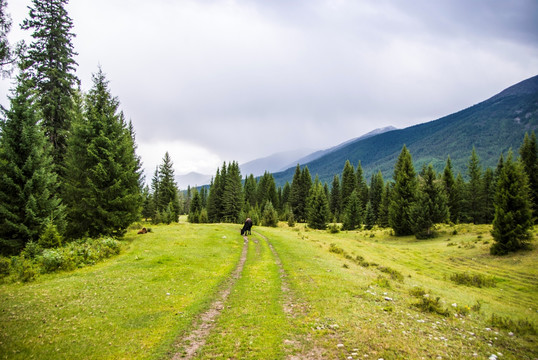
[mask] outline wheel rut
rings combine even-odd
[[[172,357],[173,360],[186,359],[191,359],[201,347],[205,345],[207,337],[214,326],[216,318],[220,315],[235,283],[241,276],[247,258],[248,240],[245,236],[241,255],[238,264],[232,273],[226,281],[223,289],[218,294],[215,301],[210,305],[209,309],[200,315],[194,326],[194,330],[184,337],[176,341],[175,348],[179,350]]]

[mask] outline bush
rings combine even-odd
[[[53,249],[44,250],[40,260],[42,265],[43,272],[48,273],[56,271],[60,269],[62,265],[63,261],[62,255],[59,250]]]
[[[31,241],[27,243],[25,247],[22,251],[20,255],[28,259],[33,259],[42,254],[43,250],[43,248],[39,245],[41,244]]]
[[[335,243],[331,243],[329,248],[329,252],[330,252],[343,255],[344,254],[344,250],[336,245]]]
[[[472,286],[480,288],[485,287],[495,287],[496,283],[495,278],[491,277],[487,277],[480,274],[476,274],[472,275],[466,272],[462,273],[455,273],[450,276],[450,280],[458,284],[469,286]]]
[[[8,275],[9,275],[10,270],[11,260],[8,258],[0,256],[0,277],[4,277]]]
[[[416,286],[409,290],[410,295],[414,296],[415,297],[420,297],[420,298],[424,297],[425,294],[426,296],[426,292],[422,287],[418,287]]]
[[[57,229],[57,227],[53,223],[51,219],[47,224],[43,233],[38,240],[38,244],[43,248],[53,248],[61,246],[62,238]]]
[[[289,216],[288,217],[288,226],[290,227],[294,227],[296,223],[295,221],[295,217],[294,217],[293,213],[290,212]]]
[[[519,319],[515,321],[507,317],[498,316],[492,313],[490,321],[491,326],[496,328],[509,330],[513,332],[516,332],[520,334],[525,334],[536,335],[537,333],[536,328],[533,323],[523,319]]]
[[[263,226],[276,227],[278,223],[278,214],[274,208],[271,202],[269,201],[265,205],[262,217],[262,224]]]
[[[328,226],[327,231],[332,234],[335,234],[340,232],[340,227],[336,224],[333,223]]]
[[[424,312],[436,313],[443,316],[449,316],[450,312],[446,309],[447,308],[443,309],[440,303],[440,297],[436,297],[435,300],[426,295],[424,295],[419,303],[414,303],[413,306]]]
[[[386,273],[390,275],[392,279],[399,281],[399,282],[403,282],[404,278],[404,276],[398,271],[389,267],[385,267],[381,266],[377,268],[382,272]]]
[[[32,281],[37,277],[38,273],[38,269],[36,265],[31,261],[22,257],[13,257],[11,262],[11,266],[13,274],[14,274],[15,278],[23,282],[28,282]]]

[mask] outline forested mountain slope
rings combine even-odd
[[[340,174],[347,159],[356,166],[360,160],[367,180],[375,172],[381,170],[385,179],[391,178],[395,162],[404,144],[409,148],[415,165],[418,170],[423,164],[432,163],[437,171],[442,170],[449,155],[456,174],[460,172],[465,176],[467,163],[474,145],[483,167],[495,167],[500,154],[511,148],[516,152],[521,144],[525,133],[538,130],[538,75],[510,87],[489,99],[466,109],[430,122],[384,133],[350,144],[306,164],[312,175],[318,174],[321,180],[330,182],[334,174]],[[285,171],[274,174],[277,185],[281,185],[287,181],[291,181],[295,169],[291,168]]]

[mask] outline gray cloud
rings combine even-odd
[[[176,149],[172,157],[179,171],[205,170],[213,165],[206,163],[197,170],[201,158],[210,159],[217,166],[224,160],[246,161],[276,152],[298,148],[325,148],[383,126],[403,127],[437,118],[474,104],[519,81],[536,74],[538,67],[538,3],[532,0],[500,1],[407,1],[391,0],[369,1],[326,0],[264,1],[170,1],[71,0],[68,9],[75,25],[78,72],[84,87],[91,86],[90,76],[99,62],[108,76],[112,90],[119,98],[126,116],[132,119],[150,176],[158,156],[149,152],[162,150],[164,144]],[[13,10],[14,23],[23,19]]]

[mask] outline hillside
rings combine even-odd
[[[450,156],[456,173],[460,172],[465,176],[467,163],[474,145],[483,167],[495,167],[501,153],[511,148],[515,151],[519,148],[525,133],[538,130],[538,76],[535,76],[508,88],[487,100],[468,108],[433,121],[398,130],[390,131],[352,143],[317,159],[301,165],[307,165],[312,175],[318,174],[321,180],[330,182],[335,174],[340,174],[347,159],[355,166],[361,161],[365,176],[369,178],[372,173],[381,170],[385,179],[391,178],[395,162],[404,144],[410,149],[417,170],[424,164],[432,163],[438,172],[443,169],[447,156]],[[294,167],[285,171],[274,174],[277,184],[282,185],[293,178]]]

